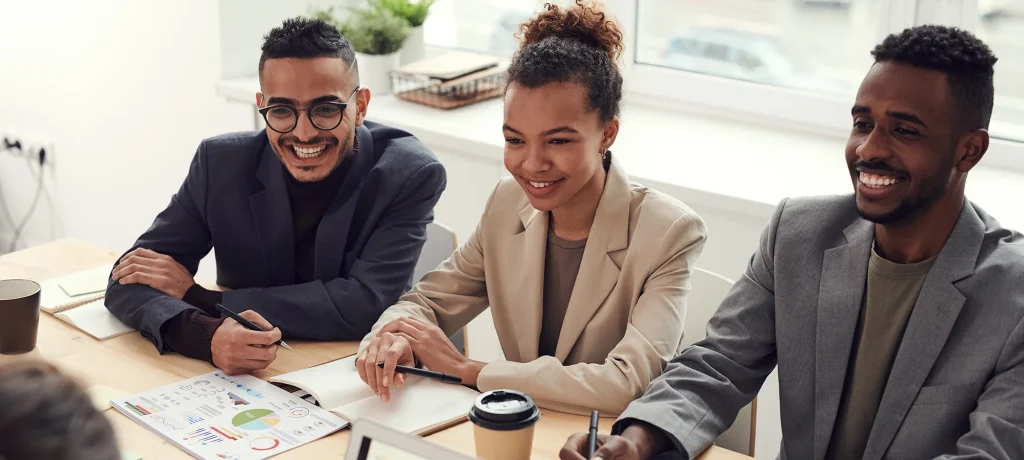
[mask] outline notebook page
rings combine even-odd
[[[134,331],[111,314],[104,305],[104,300],[100,299],[72,309],[54,314],[55,317],[70,324],[100,340],[104,340]]]
[[[84,295],[101,293],[105,292],[109,278],[111,267],[106,265],[79,272],[60,278],[58,283],[61,289],[70,297],[80,297]]]
[[[366,398],[376,398],[374,392],[361,380],[355,367],[356,356],[349,357],[306,369],[272,377],[269,381],[291,385],[307,391],[314,396],[321,407],[328,408],[337,407]]]
[[[419,434],[432,428],[466,417],[479,393],[467,387],[414,376],[406,376],[406,384],[402,387],[392,387],[389,402],[383,402],[379,397],[373,396],[339,407],[332,408],[331,411],[350,421],[361,419],[367,419],[401,432]]]
[[[104,279],[109,272],[111,266],[103,265],[65,276],[45,281],[40,283],[41,291],[40,308],[45,312],[53,314],[73,308],[103,298],[105,292],[100,292],[71,296],[62,288],[62,283],[72,279],[72,286],[76,283],[73,281],[81,276],[86,279],[102,271]]]

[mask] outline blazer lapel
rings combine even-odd
[[[286,285],[294,283],[294,231],[290,205],[284,177],[286,171],[268,142],[264,146],[261,159],[255,176],[263,187],[250,195],[249,202],[257,235],[260,242],[260,248],[266,267],[267,278],[263,283],[270,286]]]
[[[880,459],[888,449],[912,404],[941,352],[964,304],[965,298],[956,287],[955,283],[973,274],[984,234],[984,224],[968,201],[964,206],[957,224],[928,274],[912,313],[896,356],[865,450],[864,459]]]
[[[539,358],[539,339],[542,325],[543,301],[544,264],[548,229],[548,213],[539,211],[528,204],[518,212],[524,229],[506,240],[504,251],[510,262],[502,277],[509,277],[508,283],[503,285],[512,287],[509,298],[515,303],[507,308],[499,310],[492,309],[492,315],[505,314],[504,323],[512,325],[516,339],[518,356],[511,356],[506,351],[506,359],[519,362],[528,362]]]
[[[597,209],[571,296],[560,332],[556,348],[556,358],[564,362],[588,323],[615,286],[621,271],[608,254],[628,248],[628,237],[631,191],[628,178],[613,160],[608,173],[604,190]]]
[[[815,360],[815,406],[814,459],[823,459],[830,441],[843,389],[855,331],[866,284],[867,269],[874,232],[874,224],[865,220],[859,219],[843,231],[848,244],[827,250],[824,255],[817,310]]]
[[[356,206],[359,201],[356,191],[375,164],[375,153],[371,134],[365,126],[359,126],[355,131],[358,138],[358,147],[347,171],[337,194],[325,213],[317,229],[315,248],[316,252],[314,272],[318,280],[329,280],[339,276],[346,251],[347,242]]]

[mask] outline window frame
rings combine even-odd
[[[759,123],[810,134],[846,138],[850,130],[850,109],[852,96],[826,94],[702,74],[636,62],[636,55],[639,0],[610,0],[605,5],[622,28],[626,48],[622,57],[625,100],[674,111],[694,112],[741,122]],[[880,13],[875,33],[879,41],[887,35],[918,24],[939,23],[958,26],[970,30],[978,30],[978,0],[879,0]],[[1024,172],[1024,141],[1000,138],[997,128],[983,165]],[[1024,105],[1000,104],[998,98],[993,115],[994,126],[1002,119],[1012,119],[1024,122]]]

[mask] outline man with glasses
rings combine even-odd
[[[281,336],[315,340],[358,340],[368,332],[380,314],[408,288],[434,208],[445,186],[445,170],[429,150],[411,134],[364,120],[371,97],[370,89],[359,87],[358,65],[349,42],[333,27],[320,20],[289,19],[266,35],[259,66],[261,91],[255,98],[268,129],[256,132],[224,135],[202,141],[184,183],[167,207],[113,269],[106,299],[107,308],[122,321],[138,330],[162,352],[169,350],[210,362],[228,373],[243,373],[268,367],[275,357]],[[223,293],[204,289],[192,280],[200,261],[215,248],[219,285],[229,289]],[[218,313],[218,303],[268,331],[252,331]]]

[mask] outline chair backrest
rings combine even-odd
[[[733,281],[712,272],[696,267],[691,275],[691,289],[689,293],[688,304],[684,329],[683,346],[687,347],[706,337],[706,326],[732,287]],[[732,426],[716,439],[715,444],[728,449],[751,456],[754,456],[754,449],[756,418],[756,398],[751,404],[740,410]]]
[[[453,231],[442,224],[433,222],[426,226],[426,240],[415,268],[413,277],[414,283],[418,282],[429,272],[433,270],[450,257],[458,247],[457,238]],[[453,343],[461,353],[466,354],[467,343],[465,327],[450,337]]]
[[[426,226],[426,240],[414,271],[413,279],[414,284],[422,279],[425,274],[433,270],[450,257],[457,248],[457,240],[453,231],[441,224],[436,222],[432,222]]]

